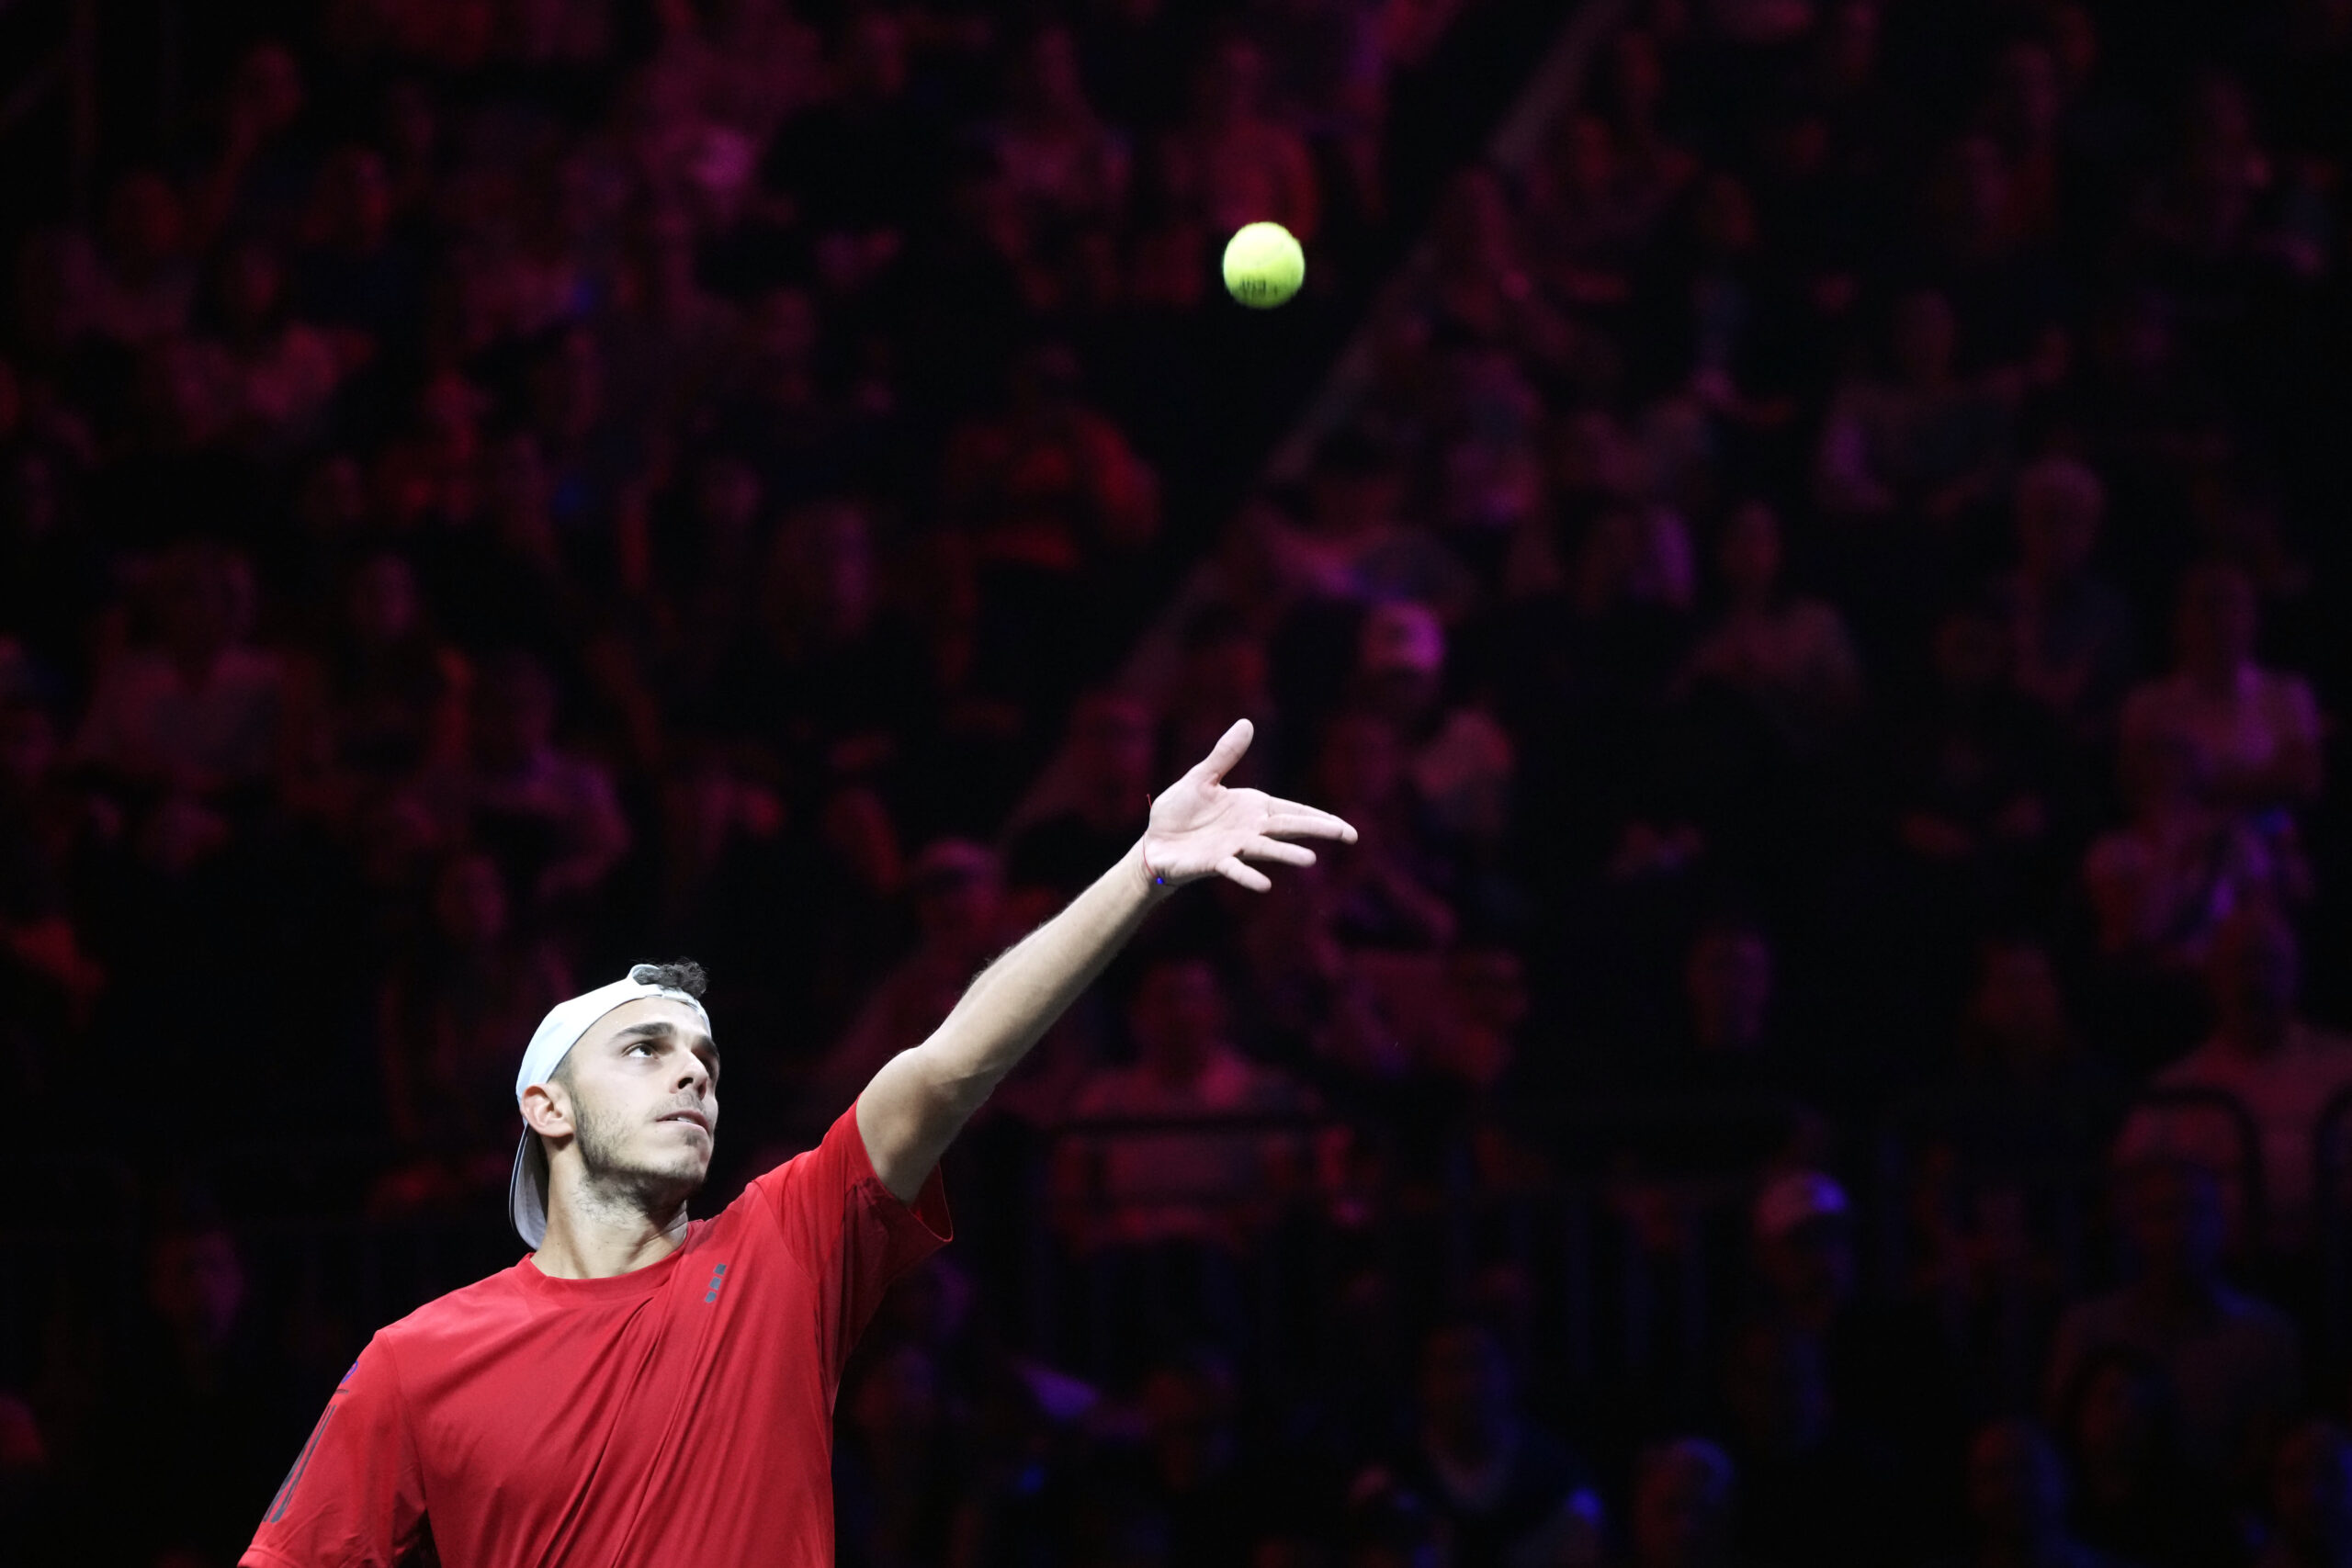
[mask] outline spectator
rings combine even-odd
[[[1682,987],[1687,1011],[1678,1077],[1696,1066],[1720,1082],[1736,1082],[1770,1076],[1766,1064],[1777,1057],[1771,1015],[1775,986],[1773,951],[1768,936],[1758,926],[1736,917],[1712,921],[1690,941],[1682,972]]]
[[[2252,586],[2241,568],[2221,561],[2195,566],[2183,579],[2176,623],[2178,663],[2175,674],[2135,689],[2125,703],[2122,724],[2127,738],[2163,728],[2186,738],[2197,749],[2206,774],[2208,796],[2221,806],[2247,809],[2305,804],[2318,794],[2322,781],[2318,713],[2310,687],[2299,675],[2263,669],[2254,660],[2258,615]]]
[[[1090,1348],[1093,1367],[1121,1381],[1185,1344],[1206,1342],[1248,1354],[1265,1325],[1248,1310],[1243,1269],[1302,1192],[1306,1169],[1303,1140],[1272,1128],[1215,1129],[1218,1121],[1298,1115],[1309,1103],[1284,1077],[1247,1059],[1227,1041],[1224,997],[1214,971],[1201,958],[1166,957],[1145,967],[1125,1018],[1137,1054],[1130,1066],[1098,1067],[1080,1079],[1069,1097],[1049,1172],[1055,1227],[1082,1264],[1091,1319]]]
[[[1001,863],[993,852],[967,840],[941,840],[925,846],[907,868],[906,889],[911,898],[918,936],[914,947],[878,980],[844,1032],[824,1054],[798,1097],[800,1115],[818,1125],[836,1115],[883,1063],[923,1040],[944,1020],[972,976],[1001,948],[1010,927]]]
[[[2020,692],[2052,714],[2070,736],[2087,739],[2108,731],[2133,666],[2133,636],[2129,608],[2118,592],[2089,570],[2106,506],[2106,490],[2096,472],[2071,457],[2050,457],[2028,467],[2018,478],[2014,501],[2019,563],[1998,587],[2009,620],[2014,650],[2012,680]]]
[[[1564,117],[1546,159],[1535,168],[1527,199],[1538,254],[1551,282],[1564,299],[1577,304],[1600,306],[1623,303],[1630,296],[1632,256],[1656,214],[1651,206],[1656,193],[1641,190],[1628,175],[1609,124],[1598,115],[1579,111]]]
[[[574,561],[569,559],[554,512],[551,475],[537,439],[524,432],[492,442],[481,460],[481,501],[487,536],[461,549],[438,550],[422,563],[428,599],[446,618],[449,631],[462,648],[476,653],[514,646],[568,651],[584,642],[590,606]]]
[[[1449,1562],[1450,1537],[1444,1526],[1419,1495],[1400,1489],[1384,1488],[1370,1495],[1352,1498],[1341,1529],[1341,1562],[1349,1568],[1417,1568]]]
[[[1023,355],[1011,378],[1008,413],[1001,421],[968,423],[955,434],[946,461],[948,507],[974,527],[984,558],[1066,574],[1102,553],[1133,549],[1149,541],[1158,526],[1157,480],[1114,424],[1080,400],[1076,359],[1066,347],[1047,344]]]
[[[1851,379],[1838,390],[1826,415],[1817,461],[1821,506],[1834,518],[1856,524],[1899,514],[1947,528],[1989,496],[2005,473],[2010,433],[2009,411],[2000,396],[1962,378],[1956,367],[1958,325],[1951,306],[1940,293],[1922,289],[1900,299],[1892,322],[1892,374],[1887,379]]]
[[[1833,1428],[1870,1435],[1889,1517],[1933,1517],[1938,1479],[1953,1452],[1960,1400],[1939,1330],[1915,1307],[1902,1303],[1864,1303],[1859,1296],[1851,1203],[1841,1187],[1817,1170],[1792,1169],[1769,1179],[1753,1205],[1750,1230],[1757,1299],[1747,1322],[1783,1335],[1782,1354],[1817,1358],[1827,1403],[1823,1417]]]
[[[283,39],[263,39],[246,48],[233,68],[224,94],[220,144],[210,166],[198,175],[187,201],[190,227],[195,236],[207,241],[235,226],[266,231],[280,228],[299,207],[309,185],[308,152],[296,133],[310,96],[301,62]]]
[[[107,984],[107,970],[91,952],[89,924],[72,896],[90,861],[120,829],[115,814],[62,777],[54,727],[46,709],[20,694],[0,700],[0,951],[7,960],[0,976],[11,1024],[5,1032],[19,1091],[34,1097],[57,1088],[34,1041],[50,1027],[62,1026],[75,1035],[86,1029]]]
[[[2220,1184],[2209,1169],[2187,1160],[2140,1156],[2120,1171],[2117,1187],[2122,1227],[2135,1255],[2138,1271],[2127,1284],[2069,1309],[2058,1326],[2046,1387],[2053,1412],[2100,1351],[2120,1345],[2161,1366],[2177,1394],[2181,1459],[2196,1477],[2233,1487],[2250,1479],[2292,1407],[2300,1382],[2300,1353],[2296,1330],[2282,1313],[2227,1284],[2221,1269],[2224,1218]]]
[[[107,199],[105,243],[91,299],[86,303],[90,323],[97,333],[127,348],[145,347],[176,338],[187,325],[196,293],[196,279],[186,247],[187,237],[184,209],[176,192],[159,173],[140,170],[122,178]]]
[[[1442,1080],[1453,1080],[1482,1093],[1489,1093],[1507,1078],[1521,1051],[1523,1030],[1531,1007],[1525,965],[1519,953],[1510,947],[1465,942],[1456,945],[1446,957],[1444,987],[1439,996],[1432,1036],[1420,1045],[1420,1062],[1425,1070]]]
[[[734,362],[744,327],[738,309],[703,288],[692,215],[672,203],[647,203],[632,215],[628,227],[629,252],[610,321],[602,329],[602,355],[616,385],[629,388],[658,430],[678,429],[709,402]]]
[[[458,654],[433,635],[415,571],[405,557],[384,551],[365,559],[350,576],[342,620],[330,641],[330,653],[312,675],[320,687],[315,699],[323,705],[325,787],[333,797],[352,787],[380,789],[401,783],[422,767],[450,762],[464,741],[463,690],[471,673]],[[348,804],[336,799],[328,808],[341,812]]]
[[[1292,592],[1309,599],[1304,613],[1312,613],[1317,601],[1420,603],[1444,613],[1465,605],[1472,588],[1466,570],[1443,543],[1408,523],[1404,468],[1396,455],[1366,431],[1349,431],[1333,439],[1321,453],[1310,483],[1305,527],[1295,530],[1275,525],[1268,530],[1272,563]]]
[[[773,536],[755,587],[757,621],[721,665],[700,716],[706,723],[755,734],[810,785],[877,784],[891,778],[902,764],[925,682],[906,639],[884,611],[881,567],[869,508],[849,499],[831,499],[797,510]]]
[[[1451,942],[1457,930],[1457,914],[1438,889],[1443,877],[1419,830],[1401,740],[1390,722],[1376,713],[1350,709],[1336,716],[1326,728],[1313,772],[1319,798],[1343,802],[1329,807],[1359,828],[1358,843],[1297,880],[1326,909],[1332,931],[1343,943],[1374,948],[1440,949]]]
[[[306,322],[285,316],[283,265],[274,249],[249,241],[231,248],[219,262],[213,288],[220,378],[245,441],[261,453],[275,455],[322,431],[329,400],[345,371],[329,337]]]
[[[384,444],[378,453],[375,481],[381,523],[399,535],[438,529],[462,531],[474,523],[486,503],[503,497],[490,482],[494,479],[483,425],[491,402],[483,389],[453,369],[433,376],[418,390],[414,400],[412,428]],[[317,499],[322,506],[333,493],[322,489]],[[536,443],[530,443],[534,460],[541,456]]]
[[[1238,716],[1250,718],[1255,732],[1251,750],[1228,781],[1261,785],[1274,762],[1284,756],[1285,739],[1269,681],[1270,664],[1264,642],[1228,607],[1210,605],[1199,612],[1183,628],[1180,672],[1175,679],[1169,710],[1162,720],[1162,754],[1171,758],[1204,756]]]
[[[1894,775],[1897,834],[1904,849],[1931,874],[1947,874],[1961,884],[1961,908],[1969,916],[2012,902],[2061,820],[2069,768],[2064,739],[2047,713],[2018,694],[2007,678],[2012,660],[2001,617],[1988,605],[1964,602],[1945,611],[1935,624],[1930,649],[1936,692],[1918,716],[1897,723],[1890,749]]]
[[[1904,1202],[1914,1247],[1906,1260],[1914,1294],[1933,1303],[1946,1325],[1985,1325],[1962,1337],[1975,1373],[2010,1401],[2027,1399],[2041,1372],[2041,1330],[2073,1293],[2061,1281],[2076,1247],[2071,1210],[2050,1195],[2046,1173],[2094,1160],[2121,1117],[2126,1088],[2108,1062],[2075,1037],[2066,1018],[2050,947],[2030,936],[1997,935],[1981,943],[1977,980],[1959,1025],[1959,1059],[1939,1076],[1926,1077],[1895,1122],[1910,1157]]]
[[[1718,774],[1678,779],[1662,767],[1628,768],[1624,758],[1651,759],[1656,749],[1657,711],[1686,651],[1692,582],[1689,536],[1679,515],[1662,508],[1611,504],[1593,518],[1559,576],[1545,569],[1522,581],[1534,590],[1514,605],[1505,630],[1507,709],[1525,740],[1525,766],[1556,773],[1530,785],[1531,796],[1561,799],[1615,846],[1646,852],[1617,855],[1611,875],[1633,877],[1686,863],[1703,847],[1698,806],[1717,797]],[[1584,854],[1608,862],[1611,847],[1577,844],[1572,863],[1581,874]],[[1531,822],[1538,833],[1566,836],[1567,822]]]
[[[2305,880],[2290,823],[2249,819],[2211,806],[2207,758],[2190,736],[2142,726],[2126,735],[2120,765],[2131,820],[2092,842],[2083,868],[2103,954],[2155,967],[2193,970],[2205,960],[2221,928],[2242,908],[2290,901],[2302,892]]]
[[[2352,1441],[2336,1423],[2312,1419],[2295,1427],[2281,1443],[2271,1468],[2268,1493],[2273,1529],[2272,1540],[2256,1559],[2256,1568],[2338,1568],[2352,1558]]]
[[[631,834],[610,774],[601,763],[559,746],[554,739],[558,697],[554,680],[536,657],[512,651],[487,660],[469,702],[468,750],[461,761],[434,770],[419,782],[424,800],[449,827],[453,840],[471,828],[534,910],[554,909],[596,891],[630,847]]]
[[[1505,182],[1495,169],[1473,165],[1457,175],[1446,191],[1432,236],[1435,305],[1440,324],[1448,333],[1481,345],[1512,344],[1542,367],[1565,368],[1573,361],[1579,341],[1574,326],[1534,285],[1534,264],[1522,237]]]
[[[1437,509],[1457,548],[1487,577],[1505,557],[1515,535],[1527,526],[1547,501],[1545,462],[1537,440],[1543,422],[1541,395],[1507,348],[1487,346],[1463,349],[1453,357],[1448,400],[1453,405],[1448,438],[1440,459],[1442,493]]]
[[[2054,281],[2035,205],[2040,196],[2028,183],[2034,170],[2011,163],[1996,136],[1968,132],[1951,141],[1927,191],[1922,237],[1935,270],[1944,275],[1955,303],[1977,330],[1983,358],[2000,367],[1989,375],[1987,384],[2014,393],[2052,378],[2064,367],[2068,340],[2055,323]]]
[[[1277,221],[1307,243],[1317,231],[1322,201],[1313,157],[1303,138],[1283,121],[1270,99],[1269,70],[1263,51],[1245,36],[1234,35],[1220,40],[1196,72],[1191,114],[1183,125],[1164,139],[1159,151],[1160,172],[1177,233],[1189,233],[1197,253],[1249,221]]]
[[[99,1449],[110,1472],[150,1476],[149,1506],[85,1518],[85,1528],[136,1561],[162,1562],[179,1551],[203,1561],[229,1562],[251,1537],[255,1508],[269,1496],[285,1457],[276,1450],[288,1393],[242,1248],[206,1200],[187,1193],[155,1229],[144,1257],[143,1285],[133,1336],[116,1359]]]
[[[1661,204],[1696,175],[1701,163],[1679,139],[1680,125],[1668,125],[1668,85],[1663,52],[1678,24],[1673,18],[1661,15],[1653,26],[1625,27],[1611,39],[1605,61],[1605,79],[1600,96],[1634,179],[1646,190],[1655,190]],[[1682,17],[1679,25],[1687,29],[1691,18]]]
[[[108,592],[107,549],[74,503],[74,489],[88,476],[74,453],[48,441],[13,418],[0,417],[0,618],[25,655],[51,670],[77,665],[83,630]],[[0,360],[0,416],[22,406],[14,370]]]
[[[1740,1560],[1735,1555],[1736,1472],[1728,1456],[1715,1444],[1699,1438],[1682,1438],[1646,1450],[1636,1463],[1630,1518],[1633,1568],[1731,1568]]]
[[[1399,1490],[1421,1500],[1444,1525],[1450,1543],[1449,1562],[1462,1568],[1494,1568],[1521,1562],[1573,1563],[1595,1559],[1600,1507],[1577,1461],[1557,1438],[1524,1419],[1516,1409],[1511,1371],[1494,1333],[1476,1323],[1458,1322],[1440,1326],[1423,1341],[1418,1386],[1419,1424],[1413,1446],[1393,1461],[1358,1477],[1357,1494]]]
[[[1078,361],[1067,347],[1046,344],[1023,354],[1013,367],[1001,416],[967,419],[951,435],[943,464],[943,502],[949,520],[969,531],[980,580],[983,638],[1035,692],[1068,693],[1072,651],[1092,658],[1117,618],[1119,573],[1156,536],[1159,523],[1159,480],[1117,424],[1081,399]]]
[[[725,660],[752,638],[754,613],[763,588],[765,545],[765,493],[758,470],[751,461],[730,453],[710,453],[700,461],[690,483],[674,487],[669,501],[684,511],[678,547],[663,551],[651,564],[652,590],[673,619],[662,637],[658,657],[664,679],[682,687],[679,705],[686,716],[713,698]],[[836,624],[855,617],[835,616]]]
[[[843,1393],[842,1407],[843,1442],[834,1469],[841,1515],[842,1563],[861,1568],[903,1568],[942,1561],[956,1537],[971,1531],[978,1502],[963,1482],[966,1463],[957,1430],[959,1416],[929,1349],[918,1343],[904,1343],[865,1359]]]
[[[1639,343],[1637,365],[1646,388],[1704,418],[1713,436],[1734,454],[1770,448],[1798,412],[1786,389],[1795,359],[1783,323],[1797,319],[1792,301],[1783,301],[1762,253],[1756,206],[1747,182],[1724,171],[1710,171],[1698,178],[1686,207],[1686,230],[1646,269],[1652,280],[1637,290],[1634,330]],[[1699,499],[1676,489],[1668,492],[1686,504]]]
[[[1392,73],[1402,64],[1414,63],[1450,18],[1451,6],[1442,4],[1397,13],[1340,0],[1283,0],[1261,8],[1259,25],[1269,36],[1269,51],[1281,77],[1281,99],[1292,107],[1314,150],[1344,172],[1347,198],[1361,220],[1377,222],[1387,216],[1384,136]]]
[[[1144,1423],[1143,1459],[1148,1490],[1168,1522],[1171,1557],[1183,1563],[1240,1565],[1253,1562],[1259,1541],[1271,1530],[1282,1503],[1281,1489],[1248,1462],[1237,1427],[1238,1385],[1233,1369],[1215,1351],[1198,1350],[1155,1366],[1144,1378],[1138,1400]]]
[[[763,484],[771,497],[791,504],[814,500],[857,479],[860,460],[870,456],[868,434],[852,420],[858,412],[833,398],[825,372],[830,346],[825,321],[808,289],[785,283],[763,290],[749,308],[745,341],[739,346],[740,364],[726,395],[710,412],[710,424],[718,443],[729,449],[756,455]]]
[[[2222,1491],[2210,1480],[2189,1472],[2178,1450],[2173,1394],[2167,1372],[2160,1361],[2118,1342],[2086,1356],[2058,1404],[2058,1432],[2075,1479],[2070,1523],[2085,1545],[2148,1568],[2222,1568],[2245,1560],[2245,1543]]]
[[[1962,1561],[1985,1568],[2129,1568],[2123,1560],[2111,1558],[2075,1538],[2066,1523],[2067,1486],[2060,1458],[2048,1438],[2030,1422],[2007,1418],[1981,1427],[1969,1450],[1967,1479],[1968,1503],[1975,1539],[1973,1551]]]
[[[1900,1517],[1900,1481],[1872,1433],[1838,1416],[1827,1385],[1821,1344],[1812,1337],[1781,1326],[1756,1322],[1735,1333],[1725,1371],[1724,1403],[1730,1419],[1738,1472],[1746,1481],[1734,1535],[1746,1559],[1767,1563],[1860,1563],[1880,1562],[1914,1548],[1923,1520]]]
[[[1510,737],[1489,713],[1473,705],[1450,705],[1443,701],[1447,650],[1444,632],[1434,611],[1414,603],[1387,603],[1370,608],[1359,630],[1354,691],[1358,704],[1385,718],[1411,751],[1408,771],[1414,797],[1436,835],[1455,844],[1493,844],[1504,832],[1510,816],[1514,752]]]
[[[1931,1104],[1973,1158],[2007,1167],[2021,1162],[2081,1156],[2101,1147],[2121,1108],[2122,1089],[2106,1063],[2088,1051],[2070,1023],[2053,953],[2047,943],[2027,935],[1995,935],[1980,944],[1976,978],[1960,1023],[1956,1070],[1930,1093]]]
[[[209,797],[268,783],[280,760],[285,706],[285,671],[277,655],[249,645],[256,592],[252,568],[243,557],[220,546],[198,544],[176,547],[156,564],[147,590],[155,632],[153,645],[127,649],[104,669],[72,750],[75,758],[132,784],[192,797]]]
[[[1126,196],[1131,155],[1123,137],[1098,117],[1085,92],[1076,42],[1069,29],[1048,25],[1032,35],[1013,72],[1003,115],[985,132],[994,164],[994,178],[1003,198],[1051,236],[1056,220],[1066,219],[1086,223],[1114,221]]]
[[[899,11],[879,8],[860,12],[838,31],[828,101],[782,129],[762,166],[763,183],[797,201],[820,227],[871,237],[887,233],[899,243],[935,206],[943,183],[943,127],[910,58],[918,43],[914,23]]]
[[[570,970],[550,943],[517,928],[499,865],[487,853],[461,852],[447,860],[434,878],[428,942],[389,977],[378,1003],[377,1041],[387,1121],[396,1141],[414,1162],[379,1194],[385,1205],[422,1204],[495,1188],[510,1169],[511,1040],[572,991]]]
[[[1013,886],[1049,891],[1058,901],[1070,898],[1126,853],[1141,837],[1156,780],[1155,728],[1150,708],[1139,700],[1106,691],[1083,696],[1072,711],[1065,764],[1071,801],[1068,808],[1023,829],[1011,849],[1008,869]]]
[[[1855,715],[1861,700],[1861,672],[1842,620],[1833,606],[1815,598],[1785,595],[1781,583],[1782,545],[1779,522],[1768,504],[1749,501],[1734,509],[1719,540],[1716,561],[1724,600],[1722,616],[1698,638],[1681,679],[1685,686],[1716,687],[1750,705],[1780,745],[1798,756],[1816,755]]]
[[[0,1527],[29,1554],[54,1551],[52,1510],[48,1507],[50,1460],[40,1427],[30,1405],[16,1393],[0,1393]]]
[[[382,156],[373,149],[350,144],[335,151],[321,167],[302,227],[305,244],[293,265],[293,297],[299,315],[338,333],[338,355],[352,363],[384,351],[394,335],[416,323],[423,305],[422,268],[413,248],[394,231],[390,186]]]
[[[1272,1220],[1296,1171],[1283,1168],[1296,1154],[1291,1140],[1260,1131],[1188,1133],[1177,1129],[1185,1122],[1278,1115],[1304,1110],[1304,1098],[1286,1079],[1243,1056],[1228,1041],[1225,998],[1216,971],[1202,958],[1168,957],[1150,964],[1139,980],[1126,1016],[1136,1055],[1131,1066],[1100,1068],[1079,1086],[1069,1114],[1081,1134],[1068,1140],[1057,1185],[1065,1201],[1065,1221],[1082,1247],[1148,1248],[1171,1242],[1236,1255]],[[1082,1134],[1086,1122],[1130,1120],[1171,1123],[1171,1130]]]
[[[2234,1100],[2250,1119],[2256,1141],[2267,1239],[2272,1246],[2297,1247],[2308,1239],[2315,1195],[2312,1152],[2319,1114],[2352,1079],[2352,1042],[2306,1022],[2298,1012],[2301,960],[2294,930],[2274,908],[2254,902],[2234,913],[2217,931],[2204,971],[2215,1026],[2208,1040],[2156,1077],[2156,1088],[2215,1091]],[[2124,1131],[2125,1148],[2176,1147],[2218,1172],[2236,1169],[2235,1144],[2213,1141],[2223,1130],[2210,1114],[2183,1111],[2140,1113]]]
[[[629,560],[633,510],[643,505],[650,428],[646,406],[612,400],[603,344],[582,324],[559,322],[553,337],[527,371],[528,423],[548,472],[550,512],[570,560],[587,581],[637,586],[643,571]]]

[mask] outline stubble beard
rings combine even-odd
[[[707,1172],[707,1161],[698,1165],[684,1157],[662,1166],[633,1161],[625,1151],[630,1128],[620,1116],[606,1116],[592,1107],[582,1106],[576,1142],[590,1199],[596,1203],[630,1210],[659,1222],[667,1222],[703,1187]]]

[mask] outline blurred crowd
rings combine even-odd
[[[345,0],[230,57],[180,157],[117,178],[97,222],[26,237],[0,360],[0,1076],[24,1119],[0,1320],[0,1531],[146,1568],[231,1562],[328,1389],[377,1322],[515,1256],[497,1228],[520,1046],[546,1006],[640,959],[693,954],[732,1062],[719,1189],[806,1145],[888,1055],[922,1039],[976,969],[1133,844],[1154,791],[1243,716],[1259,736],[1236,780],[1314,800],[1363,835],[1261,897],[1218,883],[1170,904],[975,1125],[948,1170],[963,1237],[885,1306],[838,1404],[841,1560],[863,1565],[2342,1568],[2352,1562],[2346,1163],[2351,850],[2331,809],[2335,448],[2346,406],[2339,178],[2352,157],[2352,4],[1634,0],[1590,9],[1577,77],[1525,156],[1475,160],[1447,184],[1418,259],[1365,318],[1307,465],[1201,527],[1199,471],[1263,423],[1214,261],[1239,221],[1276,218],[1308,243],[1307,318],[1396,232],[1394,89],[1499,0],[1077,0],[1067,6]]]

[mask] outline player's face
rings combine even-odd
[[[658,1201],[675,1201],[703,1185],[711,1157],[718,1118],[718,1054],[694,1009],[665,998],[639,998],[612,1010],[570,1053],[566,1064],[580,1156],[591,1182]]]

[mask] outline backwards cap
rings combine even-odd
[[[653,983],[662,971],[652,964],[633,965],[628,976],[560,1002],[548,1012],[529,1041],[517,1074],[515,1094],[519,1110],[526,1090],[548,1080],[576,1043],[599,1019],[623,1004],[642,998],[663,998],[683,1003],[699,1015],[705,1033],[710,1032],[710,1020],[700,1000],[687,991]],[[526,1125],[519,1144],[510,1185],[510,1215],[518,1233],[534,1250],[542,1244],[546,1231],[548,1171],[546,1151],[538,1135]]]

